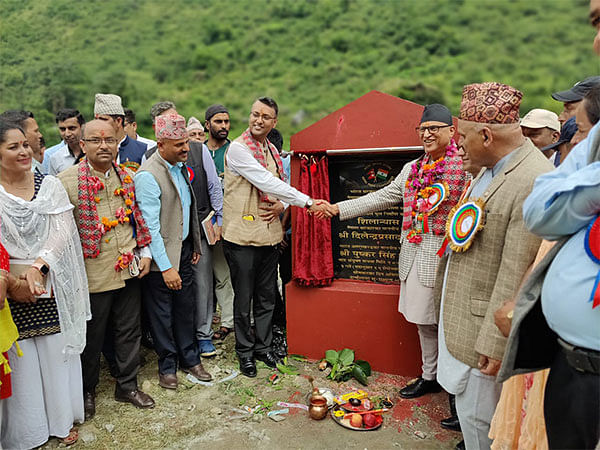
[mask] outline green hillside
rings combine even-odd
[[[522,111],[541,106],[558,112],[561,106],[550,98],[549,92],[567,88],[580,78],[600,73],[599,61],[592,51],[593,29],[587,24],[588,0],[386,0],[173,0],[167,1],[115,0],[0,0],[0,109],[24,108],[33,110],[50,145],[59,137],[52,118],[55,110],[65,106],[79,108],[88,119],[92,116],[94,92],[110,92],[122,95],[125,105],[137,111],[142,135],[151,136],[149,108],[154,101],[173,99],[182,115],[202,117],[207,106],[218,101],[229,106],[235,135],[245,127],[251,101],[263,93],[275,97],[281,108],[279,127],[288,140],[290,135],[367,92],[375,89],[421,103],[441,101],[457,113],[463,84],[491,80],[512,84],[525,92]]]

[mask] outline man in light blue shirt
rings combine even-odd
[[[83,150],[80,145],[83,127],[85,120],[82,114],[77,109],[63,109],[58,112],[56,116],[59,131],[65,143],[65,145],[60,148],[49,157],[44,154],[44,160],[41,167],[45,170],[47,174],[55,176],[64,170],[76,164],[85,156]]]
[[[183,163],[188,159],[189,141],[184,118],[177,115],[157,116],[155,127],[159,150],[141,165],[135,177],[136,193],[137,200],[152,237],[150,248],[153,260],[146,284],[145,303],[155,349],[158,355],[159,385],[166,389],[176,389],[178,384],[176,372],[178,367],[202,381],[210,381],[212,377],[202,366],[195,334],[195,324],[196,294],[194,288],[194,275],[192,267],[200,261],[201,239],[196,200],[189,179],[187,166]]]
[[[58,151],[66,146],[64,139],[59,142],[59,143],[51,147],[47,148],[44,152],[42,164],[42,169],[44,174],[47,174],[49,169],[50,157]]]
[[[548,269],[541,289],[541,304],[544,317],[550,329],[556,333],[560,345],[551,367],[546,389],[545,402],[545,416],[549,447],[554,448],[593,448],[600,436],[600,306],[593,308],[592,293],[597,284],[600,265],[592,260],[585,250],[589,226],[599,217],[600,209],[600,124],[596,124],[586,139],[574,148],[561,166],[552,172],[539,176],[532,192],[524,204],[523,210],[525,223],[529,230],[551,241],[564,239]],[[598,241],[588,241],[597,256],[600,252]]]
[[[76,135],[81,135],[81,128],[85,122],[85,120],[81,113],[76,109],[68,108],[58,110],[55,116],[55,121],[57,125],[61,139],[61,142],[51,147],[46,149],[43,155],[42,168],[43,173],[55,175],[69,166],[74,164],[76,158],[78,163],[81,158],[72,157],[71,152],[69,146],[73,148],[79,144],[79,139]],[[69,165],[61,166],[61,170],[51,170],[51,157],[56,153],[62,150],[67,156],[62,157],[62,162],[70,157],[74,158]],[[80,125],[78,131],[77,128],[76,124]]]

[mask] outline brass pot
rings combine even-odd
[[[315,394],[313,394],[310,398],[309,414],[312,419],[317,420],[321,420],[327,416],[328,410],[327,400],[324,396]]]

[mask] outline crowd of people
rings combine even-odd
[[[102,353],[116,382],[114,399],[142,409],[153,408],[156,402],[137,385],[141,344],[152,346],[158,357],[158,386],[177,390],[179,369],[204,382],[213,379],[201,362],[217,354],[213,341],[225,339],[233,331],[241,374],[255,378],[257,360],[274,369],[285,354],[285,304],[278,286],[278,275],[289,272],[282,254],[288,246],[290,206],[302,208],[316,220],[338,217],[343,220],[402,205],[399,265],[400,293],[398,311],[417,327],[422,357],[422,374],[399,391],[401,398],[412,399],[443,390],[448,392],[451,415],[440,424],[464,435],[457,448],[594,448],[600,438],[600,205],[598,193],[600,163],[600,76],[593,76],[551,96],[564,105],[560,115],[537,107],[521,117],[522,92],[498,81],[465,85],[457,123],[445,104],[426,105],[416,129],[425,153],[407,164],[388,186],[362,197],[331,204],[325,199],[312,199],[289,184],[290,157],[282,153],[282,137],[276,130],[279,108],[274,98],[260,96],[250,107],[247,130],[230,142],[230,115],[224,104],[207,107],[203,122],[179,115],[175,103],[161,100],[150,108],[155,140],[138,136],[135,113],[114,94],[95,94],[94,119],[87,122],[77,109],[60,109],[54,118],[63,141],[47,149],[32,111],[10,110],[0,114],[0,436],[1,448],[35,448],[55,436],[68,446],[78,440],[76,425],[94,417]],[[598,30],[595,46],[600,55],[600,1],[591,1],[591,21]]]

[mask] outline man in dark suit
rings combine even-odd
[[[117,160],[117,164],[129,163],[135,163],[135,170],[141,164],[142,158],[147,148],[146,144],[137,141],[130,138],[126,133],[124,129],[125,119],[125,114],[122,106],[121,99],[118,95],[110,94],[96,94],[95,99],[94,112],[95,118],[101,120],[109,122],[115,130],[119,144],[119,150]]]

